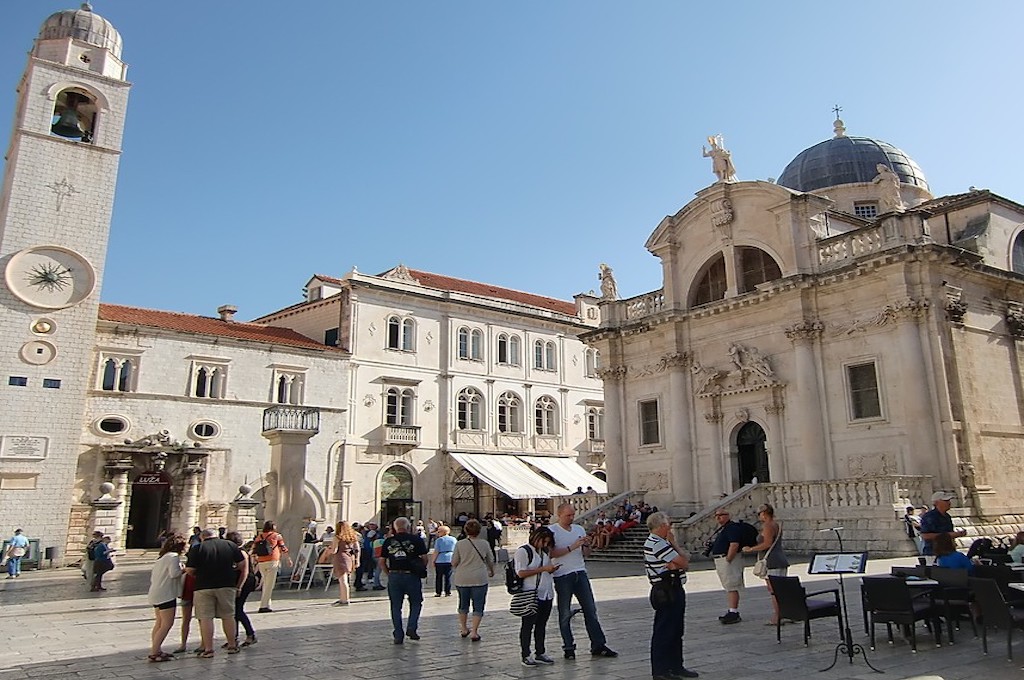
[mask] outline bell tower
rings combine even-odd
[[[130,84],[126,80],[126,66],[121,60],[122,39],[113,26],[84,3],[81,8],[56,12],[43,23],[20,82],[11,139],[6,153],[0,208],[0,386],[4,406],[0,426],[0,514],[11,528],[21,527],[30,538],[39,538],[41,549],[56,547],[63,558],[76,470],[80,455],[83,412],[92,374],[98,307]]]

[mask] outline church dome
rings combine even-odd
[[[901,150],[883,141],[862,137],[848,137],[843,134],[842,121],[837,121],[837,136],[808,148],[796,156],[786,167],[776,183],[797,191],[808,192],[846,184],[871,182],[878,174],[877,165],[882,164],[892,169],[897,175],[901,183],[918,187],[928,192],[928,184],[920,167]]]
[[[92,6],[87,2],[83,2],[80,9],[69,9],[58,12],[46,19],[39,32],[39,40],[71,38],[102,48],[109,49],[114,56],[120,58],[122,46],[122,39],[119,33],[110,22],[92,11]]]

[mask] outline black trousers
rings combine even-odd
[[[255,632],[249,618],[244,610],[244,607],[247,599],[254,590],[244,587],[236,597],[235,602],[235,614],[236,624],[240,624],[245,630],[247,637],[255,638]],[[237,637],[237,625],[236,626],[236,639]]]
[[[452,567],[451,563],[435,563],[435,593],[440,596],[443,592],[449,596],[451,593],[451,583]]]
[[[652,675],[663,676],[679,671],[684,667],[682,645],[683,640],[686,599],[684,590],[680,584],[671,588],[672,596],[669,601],[655,610],[650,652]]]
[[[522,658],[530,656],[531,635],[534,642],[534,649],[537,654],[544,654],[546,650],[545,646],[546,626],[552,610],[553,600],[537,600],[537,612],[532,615],[522,617],[521,621],[520,638]]]

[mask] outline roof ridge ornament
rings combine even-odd
[[[412,283],[418,284],[421,282],[413,276],[408,268],[404,264],[400,263],[398,266],[384,274],[382,278],[394,280],[406,281]]]
[[[720,134],[706,138],[711,147],[710,151],[706,146],[702,146],[702,152],[703,158],[712,158],[712,168],[714,173],[718,178],[718,182],[732,182],[737,181],[736,170],[731,158],[731,153],[724,146],[724,137]]]
[[[81,6],[81,10],[89,12],[92,12],[93,10],[91,3],[87,2],[82,2]]]

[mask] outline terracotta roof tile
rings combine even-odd
[[[576,316],[577,312],[575,303],[501,287],[417,270],[410,269],[410,274],[418,280],[423,286],[447,291],[458,292],[516,302],[549,310],[571,316]]]
[[[231,338],[243,340],[325,351],[338,351],[289,329],[253,323],[239,322],[226,322],[216,318],[102,303],[100,303],[99,318],[104,321],[130,324],[182,332]]]

